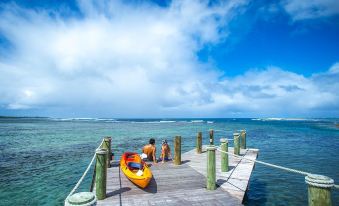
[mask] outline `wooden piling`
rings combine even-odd
[[[240,134],[241,141],[240,142],[240,148],[242,149],[246,149],[246,130],[242,130]]]
[[[96,164],[95,168],[96,172],[95,180],[96,188],[96,196],[98,200],[101,200],[106,198],[106,188],[107,168],[107,155],[108,151],[105,149],[100,149],[96,150]]]
[[[111,167],[110,163],[112,155],[111,157],[111,139],[110,137],[106,137],[105,136],[104,141],[101,148],[104,149],[105,149],[109,152],[107,152],[107,157],[106,159],[107,163],[107,167],[109,168]]]
[[[203,153],[202,152],[202,132],[198,132],[197,137],[196,148],[196,152],[199,154]]]
[[[176,136],[174,142],[174,150],[175,154],[174,155],[174,159],[173,163],[176,165],[180,165],[181,163],[181,136]]]
[[[64,205],[67,206],[92,206],[96,205],[97,201],[96,197],[95,196],[92,192],[78,192],[80,193],[76,193],[67,198]]]
[[[229,169],[229,161],[228,154],[226,153],[222,153],[221,151],[221,171],[223,172],[227,172]],[[221,140],[220,138],[221,145],[221,147],[220,145],[222,151],[227,152],[228,152],[228,140],[223,138]]]
[[[216,147],[212,145],[208,146],[207,147],[207,190],[215,190],[216,188],[216,158],[215,153]]]
[[[305,181],[308,185],[308,205],[311,206],[330,206],[332,205],[331,196],[331,189],[334,185],[334,180],[326,176],[313,174],[309,174],[309,175],[305,177]]]
[[[215,130],[211,129],[209,130],[210,144],[210,145],[214,145],[214,131]]]
[[[238,133],[233,133],[234,139],[234,154],[239,155],[240,155],[240,134]]]

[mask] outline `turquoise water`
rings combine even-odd
[[[166,138],[172,147],[174,135],[182,135],[182,151],[187,151],[194,148],[196,133],[203,130],[204,144],[208,143],[208,129],[215,129],[216,140],[222,137],[231,137],[233,131],[240,129],[247,129],[248,146],[260,149],[259,156],[260,160],[310,172],[329,176],[339,183],[339,159],[338,155],[339,141],[339,130],[334,123],[339,123],[338,119],[286,120],[220,119],[206,119],[202,122],[193,122],[189,119],[176,119],[172,122],[162,122],[158,119],[150,120],[143,120],[83,119],[18,118],[17,118],[0,118],[0,205],[63,205],[64,199],[74,186],[87,166],[93,155],[94,150],[105,136],[112,136],[112,147],[118,159],[124,150],[137,151],[148,141],[149,137],[154,137],[159,147],[162,139]],[[307,189],[303,176],[256,164],[255,169],[252,174],[249,188],[244,205],[307,205]],[[81,186],[78,191],[88,191],[92,170]],[[339,190],[333,189],[332,196],[334,205],[339,204]]]

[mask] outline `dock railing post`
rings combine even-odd
[[[210,145],[214,145],[214,130],[212,129],[209,130],[210,141]]]
[[[246,149],[246,130],[241,130],[241,134],[240,132],[241,136],[241,141],[240,148],[242,149]]]
[[[106,159],[107,163],[106,163],[108,168],[112,167],[111,166],[110,164],[111,158],[111,137],[105,137],[101,148],[104,149],[108,150],[107,151],[107,157]]]
[[[202,132],[198,132],[197,137],[196,148],[196,152],[199,154],[203,153],[202,152]]]
[[[210,145],[208,146],[207,147],[207,190],[215,190],[216,188],[216,153],[215,155],[216,148],[214,145]]]
[[[305,177],[305,181],[308,185],[308,205],[311,206],[330,206],[332,205],[331,196],[331,189],[334,185],[334,180],[326,176],[313,174],[309,174],[309,175]]]
[[[95,181],[96,187],[96,196],[98,200],[101,200],[106,198],[106,188],[107,168],[107,155],[108,151],[105,149],[100,149],[96,150],[96,163],[95,167],[96,171]]]
[[[181,163],[181,136],[176,136],[174,142],[174,153],[175,151],[174,158],[174,164],[176,165],[180,165]]]
[[[229,169],[229,161],[228,154],[226,153],[221,152],[221,171],[223,172],[227,172]],[[220,145],[222,151],[227,152],[228,152],[228,140],[224,138],[222,138],[221,140],[220,138],[221,145],[221,147]]]
[[[238,133],[233,133],[234,139],[234,154],[236,155],[240,155],[240,134]]]

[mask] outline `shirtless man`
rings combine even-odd
[[[149,161],[154,161],[152,162],[157,163],[156,158],[156,150],[155,141],[152,137],[149,141],[149,144],[145,145],[142,150],[142,152],[146,154]]]

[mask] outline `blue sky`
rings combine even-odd
[[[311,2],[291,0],[271,1],[249,1],[245,0],[215,1],[116,1],[106,0],[99,3],[95,1],[1,1],[0,9],[0,115],[30,116],[77,117],[339,117],[339,109],[339,3],[331,0],[315,0]]]

